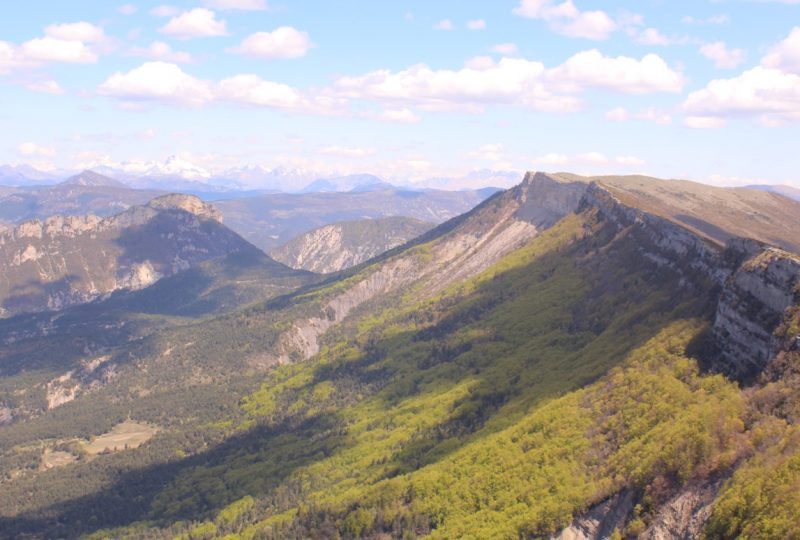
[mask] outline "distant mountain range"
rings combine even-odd
[[[236,167],[218,171],[212,171],[192,163],[178,156],[171,156],[163,161],[134,161],[115,164],[100,163],[88,164],[86,170],[116,181],[116,187],[123,185],[137,189],[151,189],[167,191],[178,191],[196,194],[209,194],[247,191],[297,193],[371,191],[393,187],[415,190],[437,189],[448,190],[477,189],[487,187],[507,188],[519,181],[521,173],[510,171],[477,170],[462,176],[429,178],[420,182],[411,182],[404,180],[389,180],[370,173],[340,175],[332,174],[327,175],[305,170],[280,167],[268,168],[260,165]],[[42,171],[28,165],[0,166],[0,186],[27,187],[50,185],[62,182],[68,177],[84,174],[79,171],[66,171],[62,170]]]

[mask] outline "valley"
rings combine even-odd
[[[796,374],[800,278],[800,257],[790,251],[800,230],[798,204],[777,195],[637,177],[587,177],[529,172],[521,184],[363,264],[326,276],[289,270],[263,255],[229,255],[202,263],[136,291],[119,291],[106,300],[1,320],[0,397],[8,421],[0,429],[3,459],[0,530],[37,536],[212,537],[234,534],[244,538],[329,537],[572,537],[576,534],[724,538],[741,535],[793,534],[793,494],[780,487],[796,481],[792,467],[797,455],[796,409],[800,401]],[[766,211],[776,220],[761,221],[754,240],[736,239],[743,223]],[[93,439],[98,454],[89,459],[67,441]],[[689,196],[699,203],[677,216],[670,201]],[[711,201],[725,201],[726,212],[703,212]],[[744,482],[754,499],[738,498]],[[210,298],[230,299],[210,307]]]

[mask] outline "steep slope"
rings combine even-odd
[[[435,223],[439,223],[468,211],[491,194],[480,191],[453,192],[439,191],[417,192],[391,189],[363,192],[286,194],[273,194],[230,200],[215,201],[215,205],[225,217],[226,224],[249,241],[267,253],[299,235],[328,224],[337,222],[394,216],[404,216]]]
[[[0,307],[2,315],[59,308],[88,301],[119,289],[138,289],[151,284],[159,279],[207,260],[237,251],[253,249],[248,243],[222,225],[219,213],[195,197],[180,195],[167,195],[153,200],[145,206],[134,207],[112,217],[102,218],[93,215],[81,216],[54,216],[42,222],[37,220],[25,222],[0,236]]]
[[[790,519],[798,453],[800,268],[790,253],[752,241],[729,239],[726,246],[681,224],[679,220],[634,206],[606,186],[560,175],[529,174],[521,185],[492,197],[467,214],[433,229],[411,244],[321,283],[216,319],[197,321],[103,348],[88,335],[74,348],[75,379],[101,359],[104,385],[34,418],[3,427],[0,529],[11,535],[127,537],[362,538],[392,537],[491,538],[605,536],[617,533],[645,538],[695,537],[705,525],[710,536],[793,537],[800,531]],[[127,418],[159,428],[156,435],[139,448],[87,455],[85,439],[108,432]],[[2,378],[4,408],[23,398],[13,386],[26,383],[41,393],[74,386],[53,364]],[[731,321],[749,325],[751,345],[767,344],[757,384],[745,390],[715,370],[740,378],[751,355],[740,347],[725,348]],[[7,347],[9,359],[42,346],[42,338],[21,336]],[[75,456],[75,463],[37,473],[35,469],[56,451]],[[744,306],[734,315],[724,306]]]
[[[270,256],[292,268],[302,269],[318,273],[331,273],[358,265],[377,255],[403,244],[419,236],[433,227],[432,223],[404,217],[382,218],[340,222],[320,227],[291,240],[282,246],[270,252]]]

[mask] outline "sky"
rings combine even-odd
[[[800,187],[797,154],[800,149],[800,0],[639,0],[635,1],[547,0],[338,0],[177,0],[168,4],[144,1],[30,0],[5,5],[0,29],[0,163],[73,170],[94,166],[159,161],[173,154],[213,171],[248,165],[296,168],[327,173],[369,172],[391,179],[413,182],[428,177],[461,175],[476,169],[569,171],[592,174],[645,174],[718,184],[780,183]]]

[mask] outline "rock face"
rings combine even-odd
[[[297,237],[279,248],[270,252],[270,256],[290,267],[320,273],[334,272],[355,266],[391,249],[407,242],[431,229],[434,224],[410,218],[400,217],[341,222],[324,226]]]
[[[713,367],[733,377],[747,380],[759,374],[778,351],[779,345],[773,335],[787,308],[800,302],[800,257],[775,248],[764,247],[746,260],[726,281],[717,307],[713,329],[714,339],[720,350],[720,357]]]
[[[220,223],[220,215],[215,209],[194,196],[182,195],[169,195],[155,199],[146,205],[134,207],[112,217],[102,218],[93,215],[79,216],[56,216],[43,221],[35,220],[22,223],[0,235],[0,315],[7,316],[17,313],[57,309],[95,299],[118,289],[137,289],[147,286],[163,277],[211,259],[252,246]]]
[[[319,337],[361,305],[398,291],[413,282],[417,288],[415,293],[420,300],[434,295],[453,283],[478,274],[507,254],[521,247],[538,234],[539,230],[546,228],[576,209],[590,184],[579,181],[575,182],[539,173],[529,173],[520,185],[492,197],[469,212],[430,231],[418,239],[419,246],[377,262],[360,274],[361,279],[353,282],[326,302],[319,316],[297,321],[279,338],[277,348],[278,356],[270,359],[270,363],[285,363],[309,358],[320,350]]]

